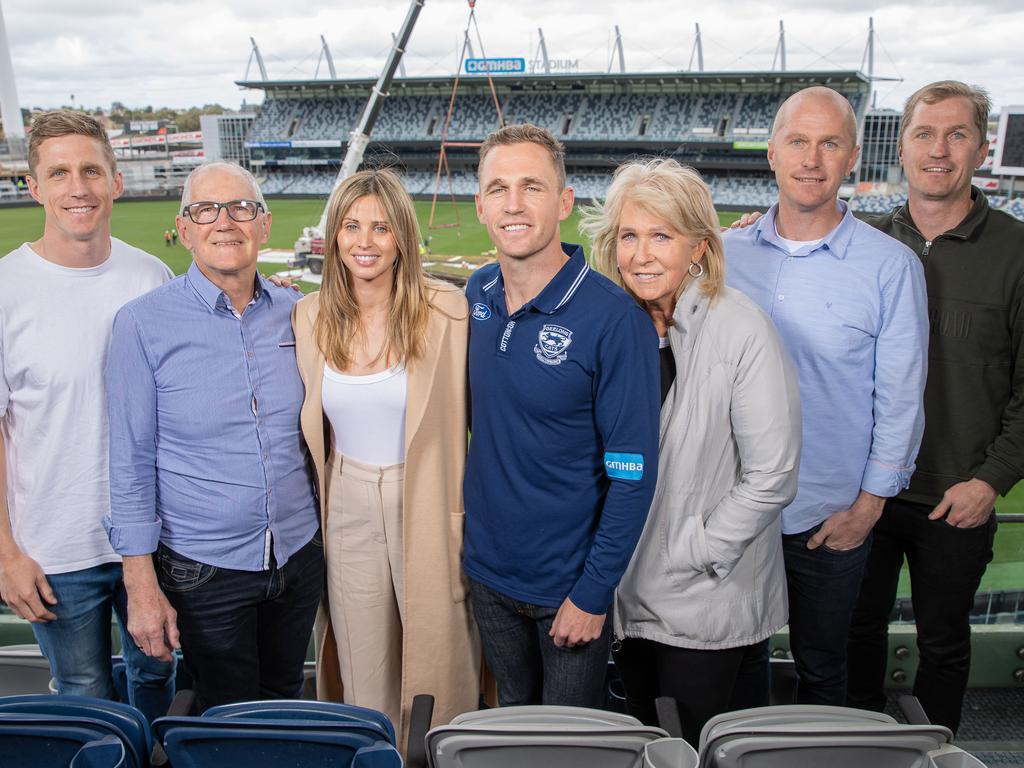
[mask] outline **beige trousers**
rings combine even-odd
[[[324,538],[330,615],[336,639],[345,702],[382,711],[391,719],[397,730],[400,724],[404,606],[403,525],[402,514],[404,464],[381,467],[361,463],[332,452],[325,469],[327,507],[328,511]]]

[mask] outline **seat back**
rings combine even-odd
[[[56,766],[70,765],[82,748],[89,743],[98,741],[110,735],[101,728],[94,728],[76,719],[59,717],[5,712],[0,714],[0,766],[23,768],[52,768]]]
[[[189,718],[187,722],[170,722],[157,725],[157,733],[162,735],[162,743],[171,764],[176,768],[278,768],[283,765],[292,768],[318,767],[329,765],[335,768],[401,768],[401,757],[392,744],[322,722],[321,729],[291,727],[296,722],[206,718]]]
[[[922,726],[896,725],[873,728],[836,728],[831,731],[810,729],[802,733],[792,729],[787,731],[739,734],[713,740],[701,755],[700,768],[818,768],[822,766],[833,768],[929,768],[929,753],[938,748],[934,732],[925,732]]]
[[[298,700],[270,700],[227,704],[211,708],[202,715],[206,718],[223,718],[304,720],[314,722],[328,722],[348,724],[355,728],[371,731],[394,746],[396,739],[394,726],[386,715],[378,711],[358,706],[329,702]]]
[[[19,646],[15,648],[9,647],[0,649],[0,696],[37,693],[46,694],[49,690],[51,674],[48,662],[36,646]]]
[[[432,729],[427,735],[426,752],[432,768],[510,768],[526,765],[556,765],[566,768],[636,768],[641,765],[646,744],[668,736],[663,730],[644,726],[627,715],[579,708],[538,706],[502,708],[460,715],[449,725]]]
[[[739,730],[748,727],[783,726],[815,723],[824,725],[841,723],[882,724],[890,725],[896,723],[895,719],[886,714],[844,707],[805,705],[779,705],[733,711],[719,714],[711,718],[702,729],[698,751],[703,752],[708,741],[719,734]]]
[[[115,736],[106,736],[101,739],[87,743],[78,751],[70,763],[70,768],[126,768],[127,762],[127,755],[124,743]]]
[[[62,717],[88,723],[95,727],[96,722],[104,723],[106,732],[125,741],[126,765],[136,768],[146,768],[152,746],[152,737],[149,725],[140,711],[126,704],[100,699],[69,695],[24,695],[0,698],[0,712],[12,712]]]

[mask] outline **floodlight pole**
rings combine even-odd
[[[18,99],[13,67],[2,11],[2,6],[0,6],[0,113],[11,154],[21,155],[23,150],[25,131],[20,106]]]
[[[694,45],[691,51],[691,56],[688,68],[691,72],[695,54],[696,55],[698,66],[698,72],[704,72],[703,50],[701,32],[699,23],[695,23],[695,36]]]
[[[611,58],[609,62],[608,70],[609,74],[612,70],[612,68],[617,55],[619,66],[619,71],[625,74],[624,52],[622,39],[619,27],[615,24],[614,28],[615,32],[615,41]]]
[[[550,60],[542,28],[538,28],[539,39],[538,52],[541,57],[545,74],[550,74]]]
[[[771,70],[775,69],[776,62],[780,63],[780,72],[786,72],[786,48],[784,22],[780,19],[779,24],[779,37]]]
[[[322,59],[326,61],[331,80],[337,79],[336,69],[331,52],[324,36],[325,35],[320,35],[322,46],[320,59],[318,58],[317,73],[319,70],[319,61]]]
[[[346,152],[331,192],[357,170],[362,161],[373,128],[378,118],[389,89],[398,68],[416,22],[426,0],[411,0],[407,14],[379,78],[374,86],[363,110],[356,128],[351,133]],[[323,234],[326,224],[327,210],[326,205],[318,223],[318,230]]]
[[[248,76],[248,71],[254,57],[261,75],[261,80],[266,81],[268,80],[267,71],[261,54],[254,38],[250,37],[252,49],[246,71],[246,79]]]

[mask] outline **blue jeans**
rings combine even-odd
[[[605,680],[610,651],[611,619],[606,620],[600,637],[589,643],[572,647],[556,647],[549,633],[558,609],[523,603],[470,579],[471,598],[485,659],[497,682],[498,701],[500,706],[540,704],[603,708],[605,700]]]
[[[222,704],[265,699],[300,698],[304,681],[303,667],[317,609],[324,587],[324,561],[322,540],[318,531],[312,540],[291,556],[283,567],[278,568],[271,557],[271,568],[257,572],[214,567],[186,557],[160,544],[156,554],[156,567],[159,584],[176,613],[185,665],[194,678],[198,711]]]
[[[788,586],[790,646],[798,676],[797,703],[843,706],[846,702],[847,686],[846,652],[851,620],[871,546],[871,535],[858,548],[846,551],[836,551],[820,545],[816,550],[807,550],[806,543],[820,529],[820,525],[802,533],[783,536],[783,549]]]
[[[59,602],[50,609],[58,616],[54,621],[31,624],[37,641],[48,661],[59,693],[113,699],[114,692],[111,670],[111,627],[112,611],[117,617],[121,632],[122,654],[126,664],[129,703],[141,710],[149,721],[166,714],[174,694],[174,662],[161,662],[142,653],[126,630],[127,597],[122,578],[121,563],[108,563],[83,570],[46,576]]]

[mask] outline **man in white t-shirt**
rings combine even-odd
[[[44,235],[0,258],[0,457],[0,596],[18,616],[30,621],[60,693],[112,698],[110,621],[112,610],[121,622],[129,699],[151,719],[165,713],[173,693],[174,663],[162,663],[143,654],[126,633],[126,602],[120,558],[111,548],[100,520],[109,511],[107,426],[103,374],[114,314],[123,304],[171,279],[171,272],[158,259],[109,236],[112,205],[124,188],[105,130],[89,115],[57,110],[35,116],[29,139],[29,192],[45,209]]]

